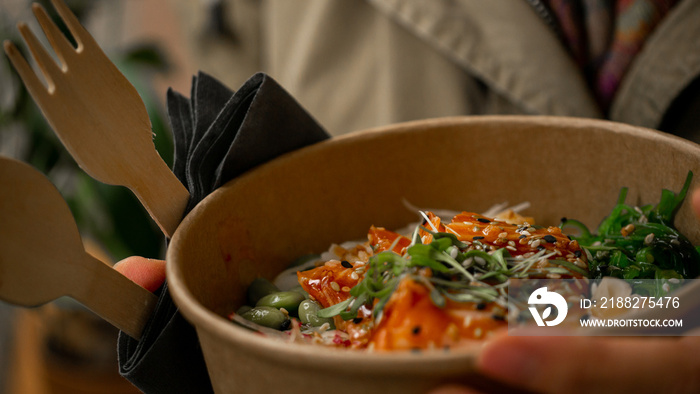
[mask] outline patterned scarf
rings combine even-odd
[[[679,0],[544,0],[556,19],[565,44],[578,64],[582,69],[603,111],[607,112],[619,85],[635,56],[639,53],[645,42],[659,23]]]

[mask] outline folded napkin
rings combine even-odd
[[[329,138],[324,130],[279,84],[266,74],[255,74],[235,93],[210,76],[200,72],[192,81],[191,99],[169,89],[167,96],[167,105],[175,143],[174,173],[188,189],[191,195],[185,215],[210,193],[220,186],[250,169],[280,155]],[[203,393],[213,391],[194,328],[180,315],[169,294],[166,282],[159,292],[159,300],[152,316],[145,328],[140,342],[120,332],[118,347],[120,373],[142,391],[149,393]]]

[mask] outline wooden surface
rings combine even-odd
[[[189,196],[186,189],[173,174],[155,150],[150,120],[142,100],[136,90],[107,57],[92,37],[80,24],[64,3],[54,0],[54,5],[78,43],[77,49],[73,48],[40,5],[34,4],[33,9],[61,64],[57,65],[25,23],[19,23],[18,28],[47,82],[45,86],[13,44],[7,40],[4,45],[6,52],[25,85],[53,129],[81,168],[94,178],[108,184],[126,186],[134,192],[165,234],[170,237],[178,226]]]

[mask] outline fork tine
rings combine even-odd
[[[11,62],[18,73],[24,84],[39,106],[48,96],[47,89],[40,80],[13,43],[8,40],[4,41],[4,49]]]
[[[80,52],[84,46],[89,46],[96,47],[96,43],[90,34],[81,24],[77,18],[62,0],[51,0],[52,4],[68,27],[78,45],[77,51]]]
[[[32,6],[35,16],[39,22],[45,34],[49,40],[56,54],[64,66],[67,64],[65,57],[76,50],[48,15],[45,9],[39,3],[34,3]]]
[[[48,53],[43,46],[25,23],[18,24],[18,28],[26,44],[29,48],[37,64],[43,72],[47,82],[49,94],[55,89],[55,83],[61,71],[53,59]]]

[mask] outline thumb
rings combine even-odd
[[[144,288],[152,292],[156,291],[163,283],[166,277],[165,268],[165,261],[161,260],[152,259],[136,256],[132,256],[118,262],[113,267],[114,269]]]

